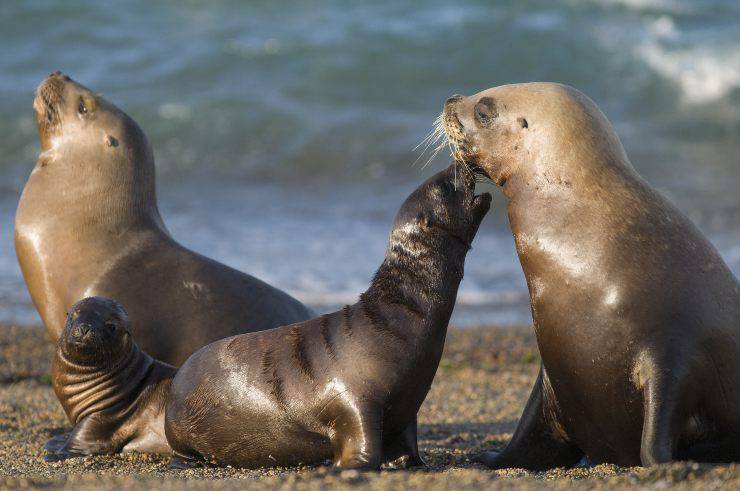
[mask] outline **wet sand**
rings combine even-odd
[[[364,473],[352,471],[336,472],[326,467],[250,471],[230,468],[171,471],[167,469],[167,458],[139,454],[78,458],[56,463],[44,463],[43,445],[47,439],[71,428],[50,386],[49,368],[53,349],[41,328],[0,327],[0,488],[19,487],[68,487],[78,489],[136,488],[181,489],[234,489],[248,486],[252,489],[325,489],[329,487],[352,487],[382,489],[532,489],[649,487],[653,489],[740,489],[740,466],[681,463],[650,468],[622,468],[610,465],[535,473],[514,469],[491,471],[468,461],[469,457],[480,450],[503,446],[510,437],[537,373],[538,354],[530,328],[480,328],[451,330],[443,359],[431,391],[420,412],[419,445],[429,467],[422,470],[387,470]]]

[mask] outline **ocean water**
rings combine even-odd
[[[740,3],[735,0],[633,0],[387,1],[123,1],[118,2],[30,0],[0,3],[0,315],[0,322],[38,323],[12,251],[12,223],[18,196],[39,152],[31,104],[36,86],[50,71],[61,70],[115,102],[138,121],[152,140],[156,157],[161,211],[174,236],[189,247],[256,275],[324,312],[357,298],[382,260],[391,219],[403,199],[421,180],[450,162],[445,152],[430,160],[413,149],[428,132],[445,99],[453,93],[469,94],[502,83],[542,80],[570,83],[595,99],[615,125],[635,166],[656,187],[671,198],[708,234],[732,269],[740,275]],[[457,325],[530,323],[526,288],[506,222],[503,197],[495,190],[494,206],[469,254],[454,320]]]

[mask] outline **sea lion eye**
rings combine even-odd
[[[495,103],[491,97],[483,97],[476,105],[474,109],[476,118],[483,127],[490,127],[493,121],[498,115]]]
[[[88,109],[83,99],[81,98],[80,98],[78,106],[78,112],[83,115],[85,115],[88,113]]]

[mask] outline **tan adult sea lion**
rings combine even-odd
[[[166,229],[157,208],[153,154],[146,136],[134,120],[107,100],[58,72],[51,75],[39,86],[34,104],[41,143],[41,153],[21,196],[15,223],[16,252],[29,292],[52,340],[56,341],[62,332],[67,310],[80,298],[99,295],[113,298],[125,305],[131,317],[134,337],[145,352],[167,363],[178,365],[197,349],[213,341],[235,334],[266,329],[311,318],[312,312],[289,295],[255,278],[186,249],[175,241]]]
[[[710,242],[681,212],[637,174],[607,118],[589,98],[572,88],[550,82],[499,86],[468,97],[454,96],[445,103],[442,121],[456,159],[483,173],[503,188],[514,239],[529,289],[534,326],[542,360],[541,372],[511,442],[500,452],[486,453],[479,459],[488,466],[539,469],[573,465],[585,455],[592,462],[610,462],[622,465],[648,465],[676,460],[731,461],[740,457],[740,285]]]
[[[173,366],[157,361],[139,349],[131,335],[130,322],[123,307],[113,300],[101,297],[90,297],[77,302],[70,310],[65,327],[60,337],[52,367],[52,383],[56,394],[74,428],[70,434],[60,435],[46,443],[46,461],[57,461],[76,456],[134,451],[168,454],[171,450],[164,434],[164,409],[171,382],[176,370]]]
[[[453,166],[429,179],[409,196],[395,218],[385,258],[370,286],[356,304],[312,320],[267,331],[236,336],[207,345],[189,358],[174,378],[166,408],[165,433],[175,453],[174,465],[184,467],[206,463],[244,467],[281,466],[319,463],[331,459],[337,467],[377,469],[384,462],[405,458],[408,466],[423,464],[417,445],[417,413],[429,389],[440,360],[448,324],[463,273],[465,256],[490,203],[490,194],[474,196],[475,181],[469,174],[456,180]]]

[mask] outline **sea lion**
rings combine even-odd
[[[295,299],[255,278],[188,250],[176,242],[166,229],[157,209],[153,153],[146,136],[134,120],[105,99],[58,72],[51,75],[39,86],[34,103],[42,151],[22,193],[15,220],[15,242],[18,259],[32,299],[53,342],[59,338],[69,306],[81,298],[98,295],[113,298],[125,305],[131,317],[134,337],[143,350],[155,358],[177,366],[197,349],[211,342],[231,335],[271,328],[311,318],[312,312]]]
[[[539,469],[575,465],[585,454],[592,463],[607,462],[623,465],[649,465],[681,459],[724,461],[740,459],[740,325],[740,285],[714,247],[683,214],[636,173],[609,121],[591,100],[573,88],[551,82],[499,86],[468,97],[454,96],[444,104],[443,125],[456,159],[481,172],[503,188],[516,247],[529,288],[534,327],[542,361],[540,374],[512,439],[502,452],[482,454],[480,461],[493,468],[512,467]]]
[[[132,337],[129,319],[123,307],[113,300],[101,297],[90,297],[77,302],[70,310],[65,327],[60,337],[52,368],[52,382],[54,390],[74,428],[71,433],[52,438],[47,444],[47,461],[56,461],[83,455],[116,453],[122,451],[136,451],[158,453],[171,453],[164,432],[164,406],[171,382],[176,370],[173,366],[157,361],[139,349]]]
[[[175,456],[173,466],[184,467],[206,463],[244,467],[283,466],[320,463],[332,458],[337,467],[377,469],[384,462],[405,458],[408,465],[423,465],[417,446],[416,414],[429,389],[441,357],[449,319],[453,309],[467,251],[490,204],[490,194],[474,196],[475,180],[469,176],[457,178],[457,189],[453,166],[429,179],[409,196],[395,218],[385,258],[370,286],[356,304],[312,320],[267,331],[236,336],[210,344],[192,355],[177,372],[166,407],[165,431]]]

